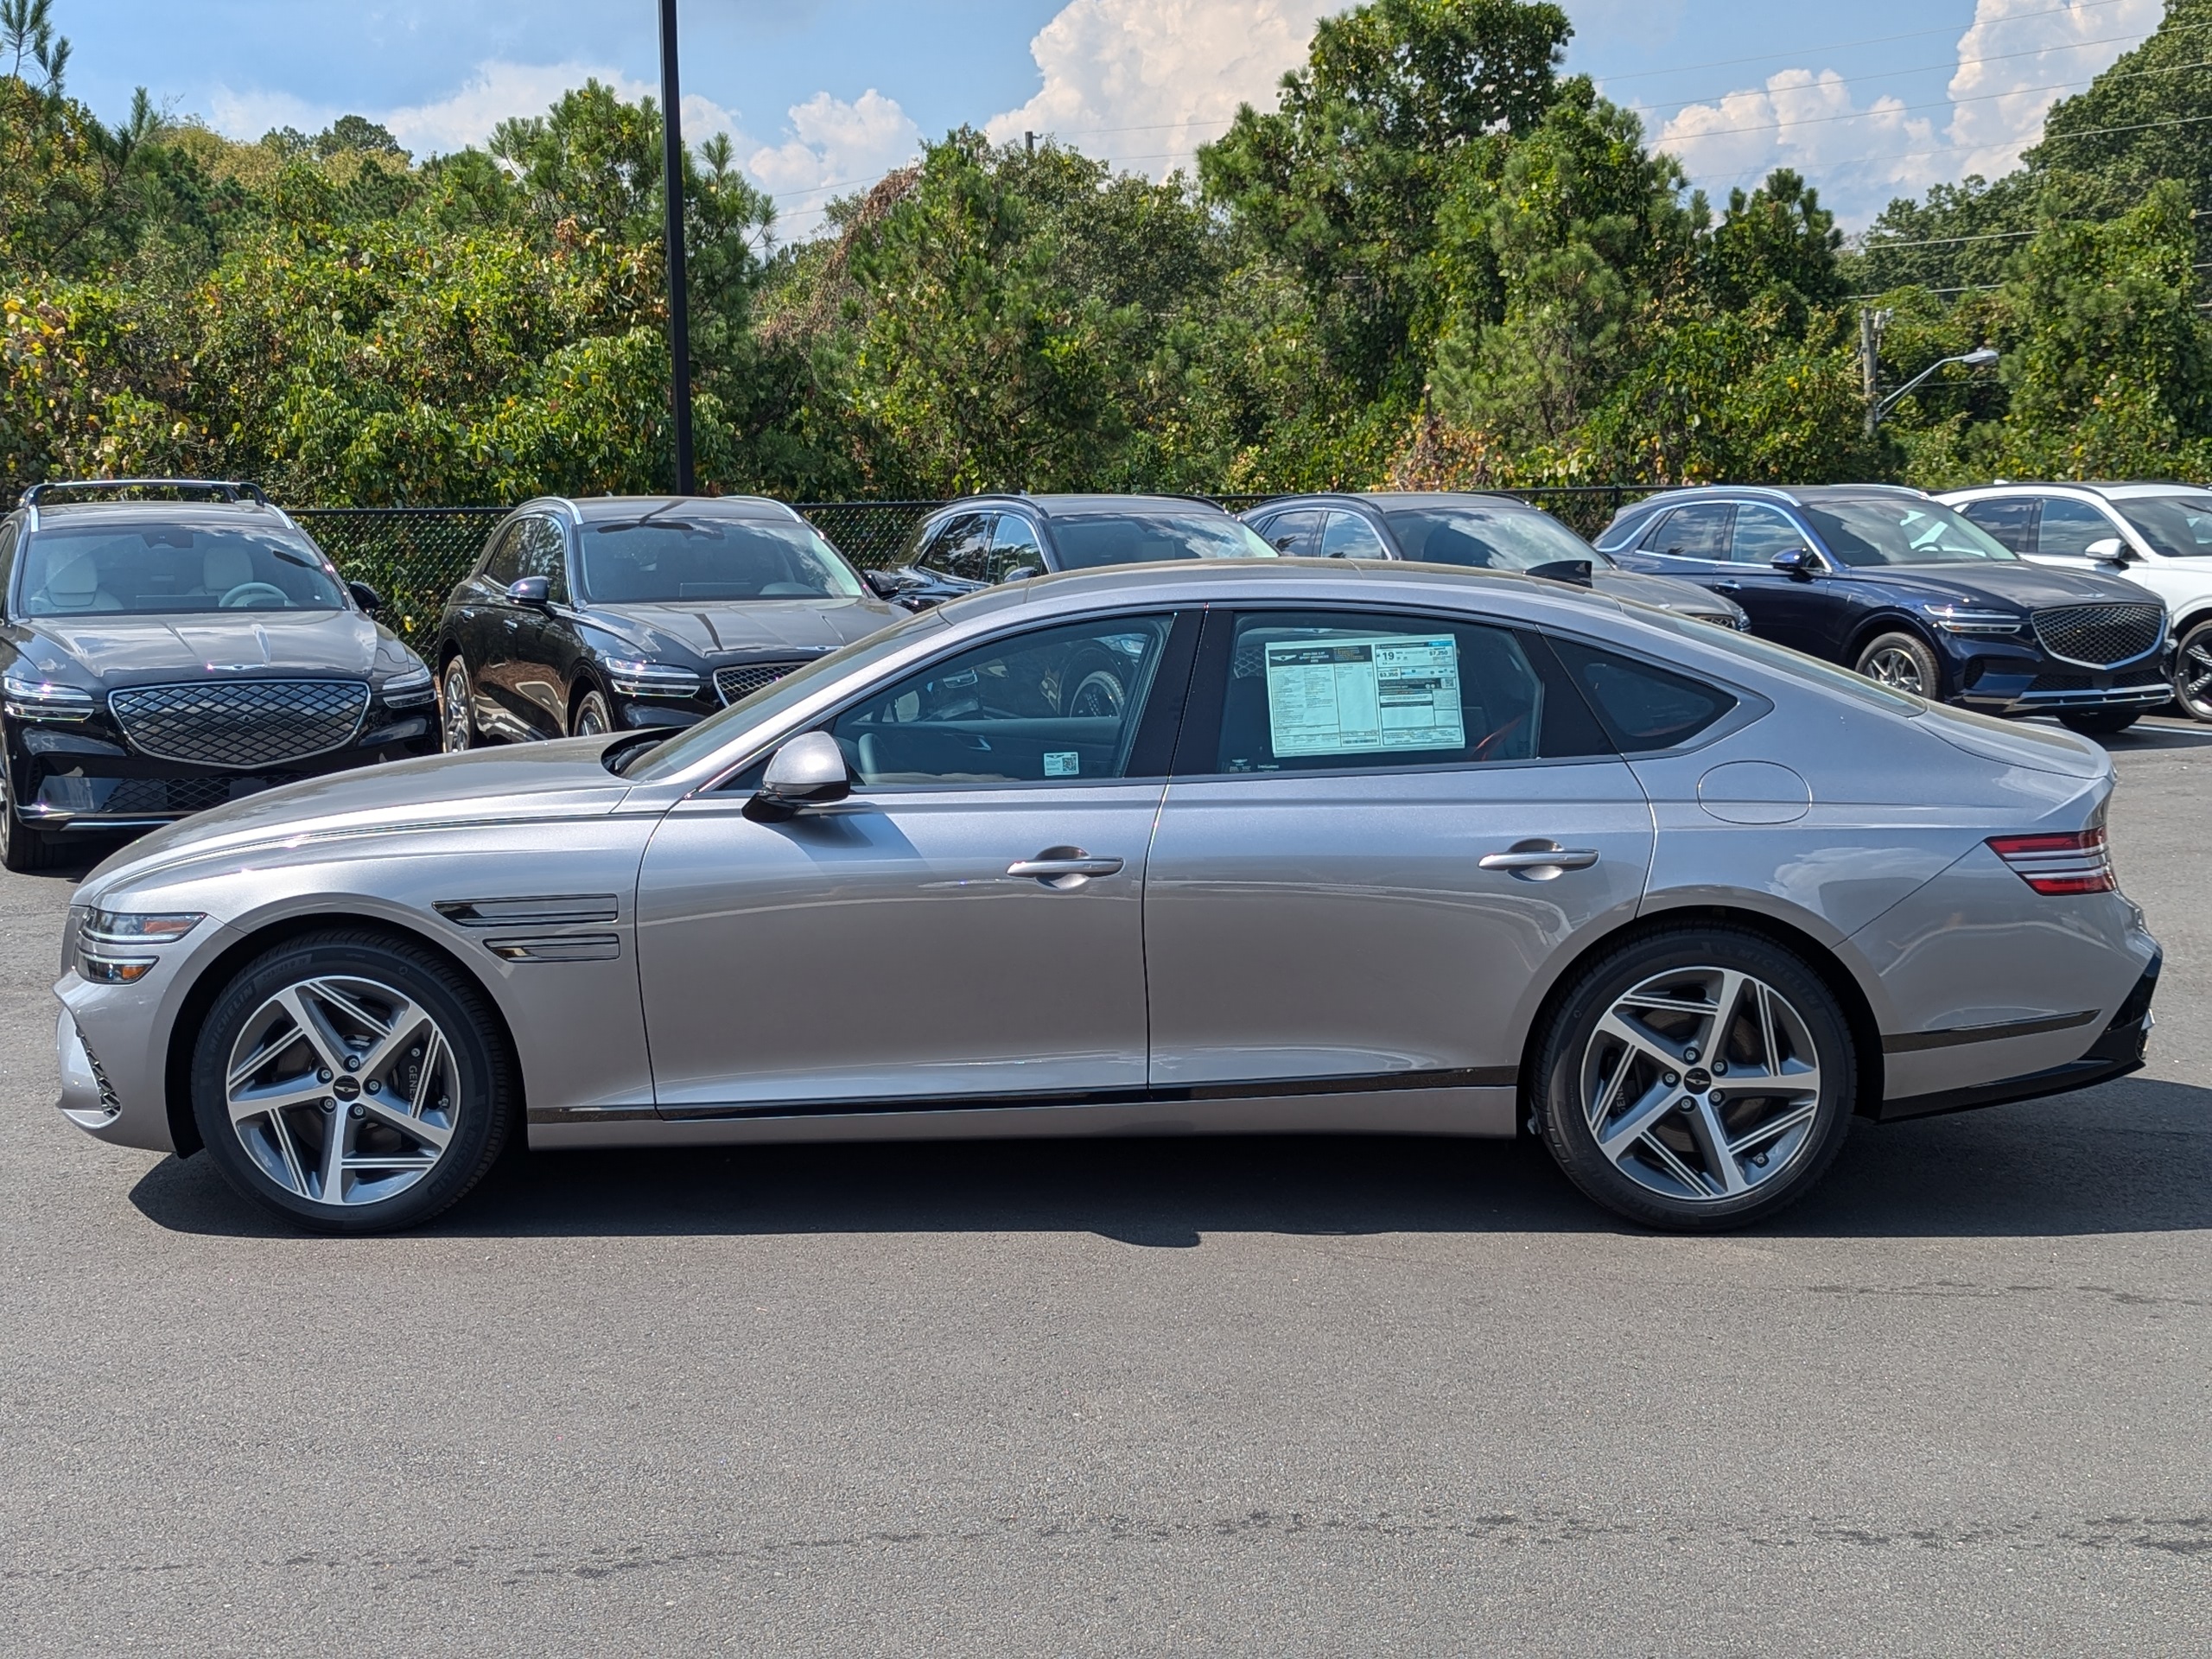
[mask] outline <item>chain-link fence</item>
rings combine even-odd
[[[473,565],[490,532],[508,510],[496,507],[298,508],[292,515],[323,546],[346,577],[366,582],[384,595],[386,621],[420,650],[430,645],[446,596]],[[799,502],[797,509],[856,565],[865,569],[893,565],[925,517],[947,503],[940,500]],[[1595,536],[1621,507],[1660,486],[1626,485],[1594,485],[1488,491],[1524,500],[1553,512],[1586,536]],[[1274,497],[1259,493],[1208,497],[1230,512],[1241,512]]]

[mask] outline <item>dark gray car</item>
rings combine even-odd
[[[1692,582],[1626,571],[1549,513],[1510,497],[1476,493],[1319,493],[1274,498],[1245,512],[1243,518],[1282,556],[1401,559],[1550,577],[1741,631],[1749,627],[1748,617],[1739,606]]]

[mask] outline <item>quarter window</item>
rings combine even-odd
[[[1340,510],[1329,512],[1320,549],[1321,556],[1370,559],[1388,558],[1389,553],[1376,531],[1357,513]]]
[[[830,728],[861,786],[1101,781],[1128,777],[1141,719],[1167,646],[1172,615],[1097,620],[1028,632],[962,652],[897,682],[840,715]]]
[[[1555,639],[1553,646],[1617,747],[1624,753],[1649,753],[1678,747],[1713,724],[1734,707],[1735,698],[1714,687],[1652,664],[1573,640]]]
[[[1982,499],[1962,504],[1958,510],[1966,518],[2016,555],[2031,551],[2031,541],[2035,531],[2037,502],[2031,497]]]
[[[1732,506],[1725,503],[1702,503],[1678,507],[1662,518],[1643,543],[1644,551],[1680,557],[1716,561],[1726,559]]]
[[[2044,500],[2037,549],[2044,555],[2086,556],[2092,543],[2120,537],[2120,533],[2100,510],[2088,504],[2063,498],[2047,498]]]

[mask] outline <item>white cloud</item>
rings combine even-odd
[[[1978,0],[1974,21],[1958,42],[1959,64],[1948,89],[1956,105],[1948,130],[1952,143],[1964,147],[1945,171],[1955,177],[1974,172],[1992,179],[2012,169],[2022,150],[2038,141],[2049,106],[2107,68],[2132,43],[2109,37],[2145,35],[2157,28],[2164,11],[2163,0],[2108,0],[2093,6],[2074,2],[2054,10],[2050,0]]]
[[[321,130],[343,111],[315,105],[289,93],[261,90],[241,92],[219,85],[211,95],[209,122],[216,130],[234,140],[252,143],[268,132],[287,127],[310,133]]]
[[[1763,87],[1729,93],[1716,103],[1687,105],[1664,124],[1656,145],[1677,156],[1693,179],[1721,200],[1734,186],[1754,187],[1776,167],[1793,168],[1821,190],[1825,204],[1852,218],[1878,210],[1894,194],[1917,192],[1942,174],[1932,121],[1912,116],[1897,97],[1879,97],[1866,106],[1854,105],[1848,86],[1834,71],[1791,68],[1770,75]]]
[[[1189,162],[1198,144],[1219,137],[1241,102],[1272,109],[1280,77],[1305,62],[1314,23],[1343,6],[1345,0],[1072,0],[1035,35],[1030,48],[1044,79],[1040,92],[1022,105],[991,118],[984,130],[995,142],[1014,142],[1027,130],[1058,136],[1087,152],[1158,177]]]
[[[824,207],[835,198],[864,188],[880,175],[912,158],[919,148],[920,130],[897,101],[870,87],[854,101],[841,100],[825,91],[788,110],[787,139],[780,144],[758,146],[744,159],[745,170],[778,200],[778,232],[786,240],[804,238],[820,228]]]

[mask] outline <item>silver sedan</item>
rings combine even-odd
[[[92,873],[67,925],[57,1038],[67,1115],[105,1141],[207,1156],[242,1192],[305,1226],[353,1232],[418,1224],[461,1197],[518,1133],[535,1148],[1019,1135],[1344,1132],[1538,1137],[1592,1198],[1643,1224],[1707,1229],[1764,1217],[1817,1182],[1850,1127],[2072,1090],[2140,1065],[2159,955],[2107,858],[2110,761],[2081,738],[1948,710],[1751,639],[1553,582],[1397,564],[1295,561],[1071,575],[990,591],[914,617],[805,668],[674,738],[594,737],[406,762],[275,790],[156,833]]]

